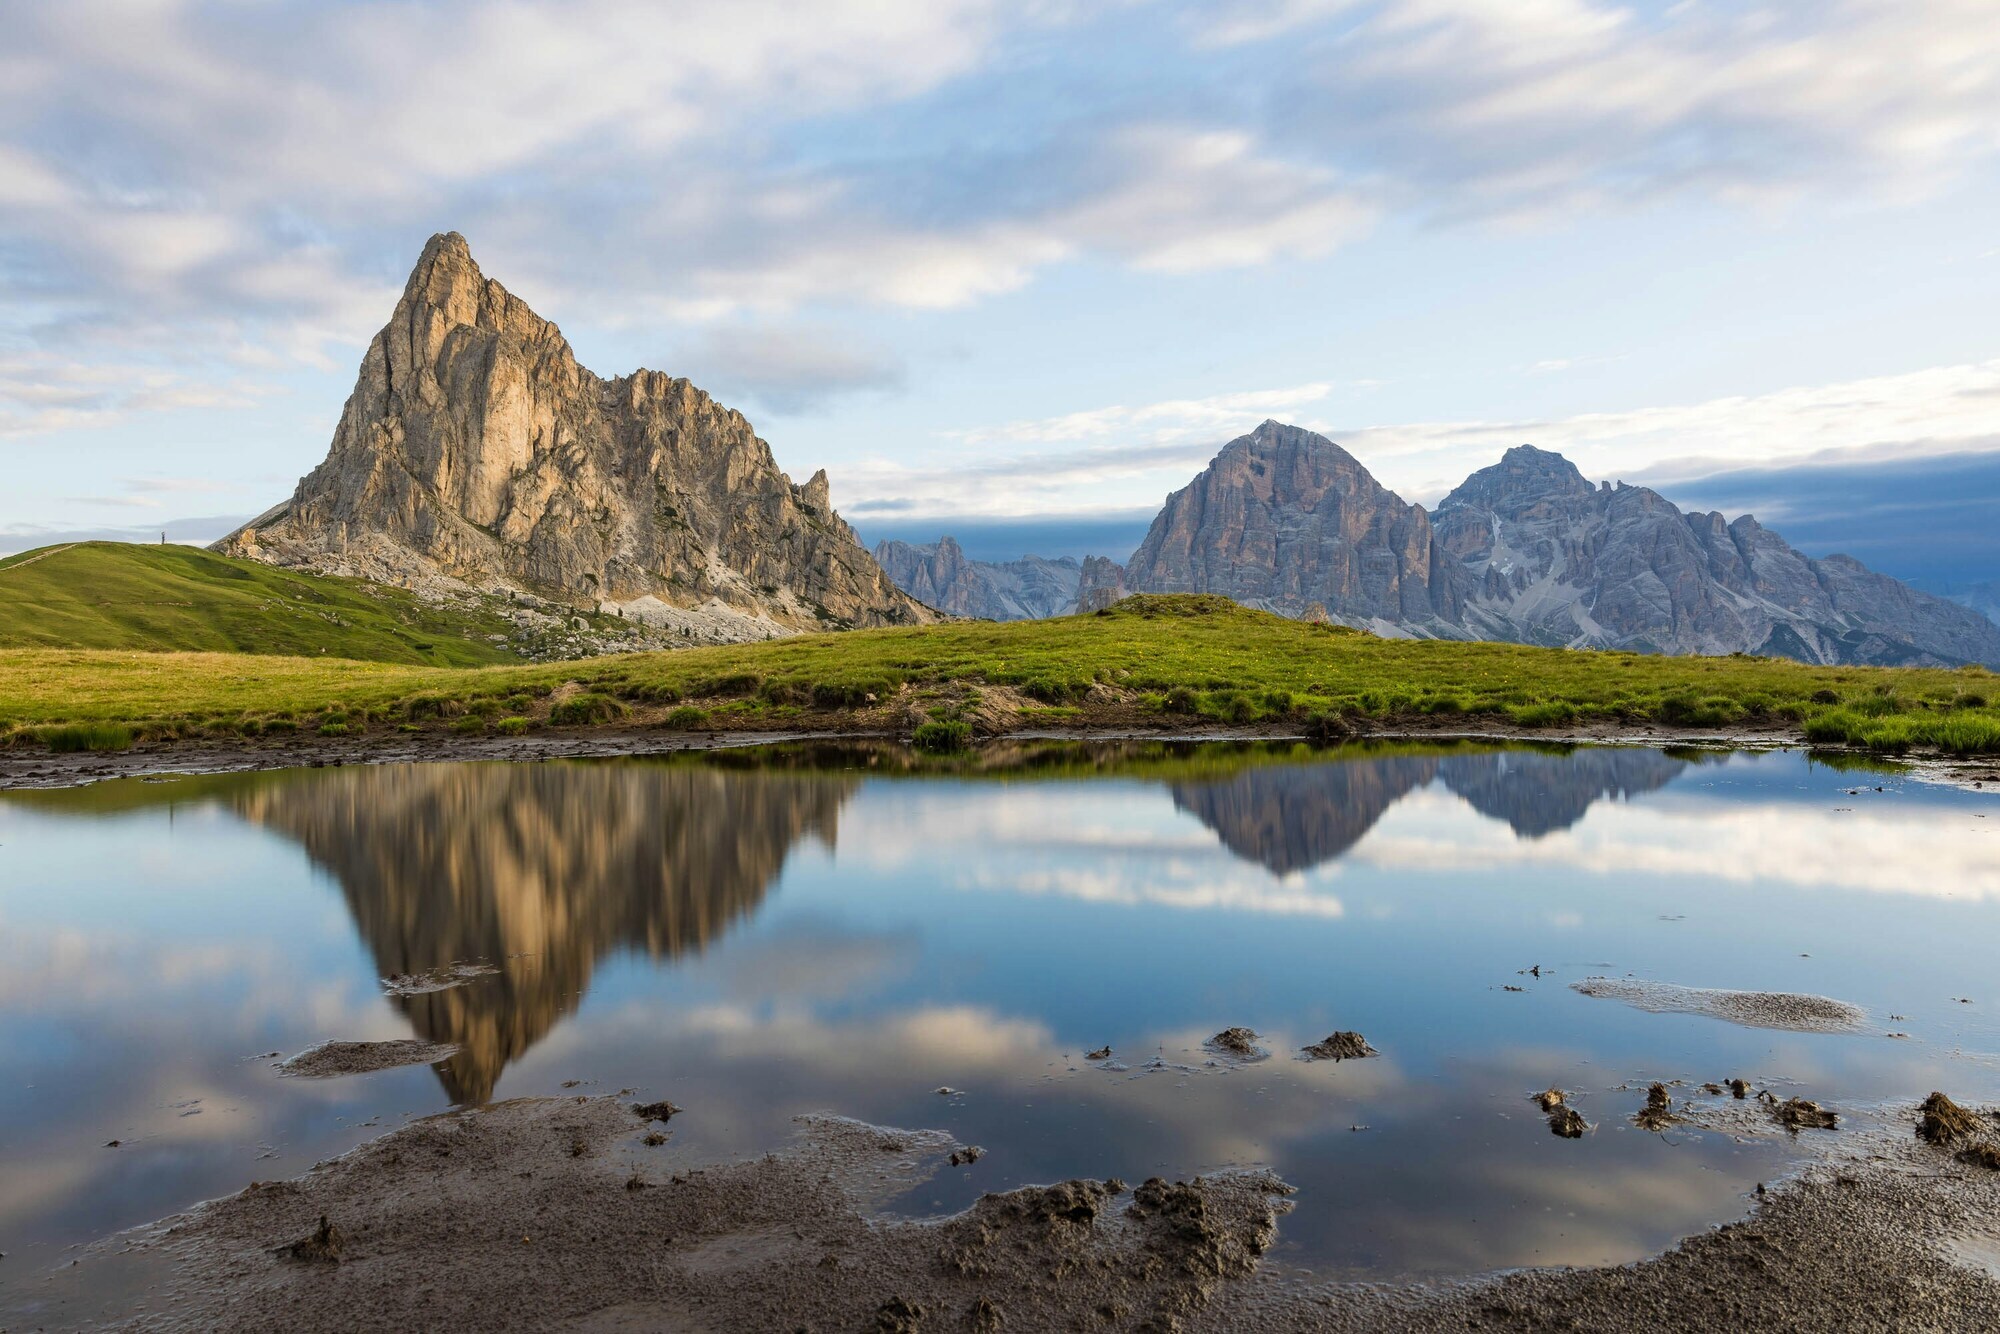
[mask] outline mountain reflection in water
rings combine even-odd
[[[1401,799],[1437,783],[1529,839],[1574,825],[1595,802],[1661,789],[1693,761],[1686,755],[1623,748],[1302,752],[1294,746],[1137,743],[1029,743],[995,747],[942,774],[897,746],[820,744],[687,754],[668,760],[370,766],[10,794],[7,799],[53,811],[101,814],[109,809],[186,802],[197,790],[240,818],[292,840],[336,880],[380,976],[419,974],[466,961],[490,964],[497,973],[439,991],[391,997],[418,1036],[461,1048],[438,1072],[454,1103],[487,1101],[505,1070],[578,1007],[601,959],[625,949],[668,960],[702,949],[757,911],[796,846],[808,836],[834,849],[840,812],[865,781],[942,781],[1094,775],[1158,782],[1234,856],[1283,877],[1341,858]]]
[[[356,925],[384,976],[424,972],[460,961],[481,960],[498,968],[498,975],[448,989],[394,999],[419,1036],[462,1048],[439,1072],[455,1103],[487,1100],[503,1070],[577,1006],[599,959],[617,949],[636,949],[661,959],[700,949],[758,906],[795,845],[808,834],[833,846],[837,811],[859,786],[855,779],[638,765],[463,764],[342,769],[302,782],[252,787],[231,802],[242,817],[292,838],[339,881]]]

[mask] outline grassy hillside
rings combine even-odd
[[[908,730],[924,721],[1009,726],[1265,723],[1327,734],[1345,720],[1375,726],[1466,716],[1533,730],[1602,720],[1714,730],[1758,722],[1798,725],[1810,739],[1896,750],[1928,746],[1958,754],[2000,750],[2000,712],[1991,707],[1994,678],[1986,670],[1815,668],[1776,658],[1667,658],[1506,645],[1384,640],[1351,630],[1286,620],[1213,597],[1135,597],[1104,613],[1033,622],[952,624],[819,635],[754,644],[545,664],[453,670],[318,659],[66,651],[0,651],[0,733],[76,749],[139,737],[310,730],[334,736],[390,728],[476,732],[611,724],[709,730]]]
[[[349,580],[292,572],[184,546],[90,542],[23,553],[0,562],[0,647],[177,650],[346,658],[455,667],[519,661],[518,656],[482,638],[511,628],[498,617],[430,607],[405,591]]]

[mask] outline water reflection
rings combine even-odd
[[[1317,866],[1345,855],[1400,799],[1439,780],[1481,813],[1508,824],[1519,836],[1538,837],[1574,825],[1596,801],[1656,791],[1685,769],[1690,760],[1651,749],[1600,748],[1567,753],[1526,752],[1404,755],[1309,765],[1252,768],[1227,781],[1172,784],[1173,801],[1215,831],[1229,850],[1280,875]]]
[[[0,1210],[0,1250],[29,1235],[92,1236],[306,1164],[450,1100],[642,1086],[690,1107],[670,1148],[691,1162],[768,1147],[805,1109],[947,1128],[995,1153],[926,1187],[909,1209],[956,1208],[986,1189],[1086,1172],[1142,1177],[1265,1161],[1302,1188],[1286,1253],[1356,1275],[1630,1258],[1730,1214],[1785,1148],[1663,1142],[1624,1122],[1645,1078],[1771,1077],[1843,1103],[1946,1086],[1982,1097],[1962,1052],[1994,1049],[1986,1009],[1956,1004],[1990,974],[2000,862],[1980,797],[1934,790],[1855,795],[1795,754],[1714,758],[1647,750],[1019,744],[940,765],[894,747],[809,746],[631,761],[378,767],[115,783],[0,798]],[[1576,996],[1567,979],[1607,967],[1692,984],[1825,991],[1897,1020],[1913,1040],[1753,1033],[1693,1017],[1649,1015]],[[463,1047],[438,1080],[421,1068],[318,1085],[277,1078],[253,1055],[326,1037],[370,1039],[410,1033]],[[1200,1069],[1202,1037],[1235,1022],[1263,1032],[1278,1058],[1237,1074]],[[1574,1144],[1549,1137],[1523,1096],[1552,1082],[1576,1089],[1599,1133]],[[383,998],[374,978],[486,960],[500,972],[446,992]],[[1285,1050],[1347,1026],[1365,1031],[1384,1056],[1335,1066],[1286,1061]],[[1077,1059],[1107,1043],[1132,1065],[1120,1074]],[[1151,1054],[1193,1069],[1145,1073]]]
[[[690,767],[480,764],[338,770],[282,785],[258,785],[231,796],[231,806],[243,818],[296,840],[340,884],[355,923],[383,975],[422,973],[456,961],[483,960],[500,969],[495,978],[394,1000],[419,1036],[462,1048],[439,1072],[454,1102],[485,1102],[503,1070],[577,1006],[601,957],[620,948],[669,959],[704,947],[759,906],[795,844],[810,836],[833,848],[839,809],[859,785],[856,779],[785,774],[764,776]]]

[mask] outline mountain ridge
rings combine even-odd
[[[558,328],[480,270],[462,235],[442,232],[428,241],[388,322],[370,343],[325,460],[299,483],[292,497],[218,542],[213,549],[278,565],[352,575],[445,595],[463,588],[512,591],[578,603],[697,640],[755,639],[802,630],[925,622],[933,616],[890,583],[831,505],[824,470],[802,484],[790,482],[747,420],[684,379],[644,369],[607,381],[581,366]]]

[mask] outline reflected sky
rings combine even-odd
[[[130,781],[0,796],[0,1240],[9,1310],[74,1244],[318,1162],[411,1116],[490,1097],[638,1088],[684,1105],[669,1152],[687,1163],[761,1151],[810,1109],[950,1130],[990,1151],[896,1203],[907,1213],[960,1208],[983,1190],[1079,1174],[1145,1177],[1266,1163],[1300,1188],[1277,1258],[1318,1274],[1380,1277],[1631,1259],[1733,1214],[1791,1155],[1782,1140],[1639,1132],[1625,1123],[1650,1079],[1749,1077],[1855,1112],[1945,1086],[1962,1098],[2000,1096],[1990,959],[2000,936],[2000,806],[1990,796],[1822,767],[1799,754],[1473,748],[1341,750],[1152,744],[995,750],[974,772],[932,773],[893,748],[802,748],[640,761],[420,765]],[[1578,996],[1567,983],[1597,973],[1834,995],[1870,1011],[1857,1036],[1750,1030]],[[319,1041],[416,1036],[461,1045],[453,1061],[330,1082],[280,1079],[267,1056]],[[1552,1082],[1573,1089],[1597,1133],[1575,1143],[1550,1137],[1525,1096]],[[498,971],[452,990],[392,998],[379,979],[473,959]],[[1238,1069],[1208,1066],[1201,1039],[1237,1023],[1264,1034],[1274,1058]],[[1303,1063],[1289,1053],[1337,1028],[1360,1029],[1384,1055],[1364,1062]],[[1108,1043],[1124,1069],[1098,1068],[1081,1054]]]

